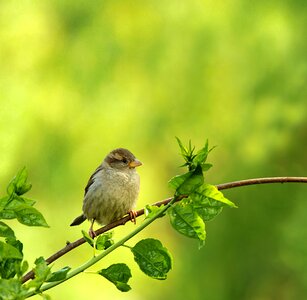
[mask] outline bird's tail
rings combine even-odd
[[[83,214],[79,216],[69,225],[71,226],[75,226],[80,224],[86,220],[86,216]]]

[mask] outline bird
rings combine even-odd
[[[135,209],[140,187],[140,178],[135,168],[141,166],[142,162],[135,157],[128,149],[122,148],[116,148],[108,154],[90,177],[85,189],[83,201],[82,214],[75,219],[69,226],[76,226],[88,219],[91,223],[89,230],[89,234],[91,238],[95,238],[96,234],[93,228],[95,221],[101,225],[106,225],[122,217],[126,214],[130,214],[130,218],[135,224],[137,215]]]

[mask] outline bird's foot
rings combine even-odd
[[[132,210],[128,212],[129,216],[130,216],[131,222],[134,222],[132,223],[136,224],[137,211],[133,210]]]
[[[93,239],[97,236],[94,230],[92,229],[94,228],[90,228],[89,232],[88,232],[90,237]]]
[[[93,239],[97,236],[94,230],[93,231],[93,227],[95,220],[94,218],[91,222],[91,225],[89,229],[89,233],[88,231],[90,237]]]

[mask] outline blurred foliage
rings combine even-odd
[[[218,147],[211,157],[214,166],[206,179],[210,184],[252,177],[292,175],[306,175],[307,113],[306,97],[307,59],[307,42],[305,35],[307,6],[305,1],[167,1],[56,1],[0,1],[0,188],[25,164],[28,168],[33,186],[31,198],[39,199],[38,207],[51,227],[48,231],[37,228],[30,233],[17,225],[16,234],[25,236],[24,244],[34,246],[23,251],[28,259],[48,255],[81,235],[80,231],[67,227],[73,217],[80,212],[83,192],[88,176],[110,150],[118,146],[128,147],[145,164],[140,170],[142,186],[138,207],[168,197],[171,193],[167,186],[168,179],[177,173],[180,158],[174,135],[201,145],[206,137]],[[55,299],[97,299],[111,297],[115,299],[167,299],[176,292],[176,299],[303,299],[307,293],[307,244],[305,212],[307,208],[305,186],[287,184],[241,188],[224,193],[238,204],[239,209],[225,211],[223,217],[210,222],[206,246],[200,250],[166,228],[163,220],[152,226],[150,234],[162,240],[174,255],[174,266],[166,282],[149,282],[143,276],[132,278],[134,289],[123,296],[110,285],[87,274],[49,293]],[[76,252],[58,262],[56,268],[79,263],[92,253],[81,246]],[[114,238],[133,228],[132,224],[117,231]],[[129,260],[124,248],[121,256]],[[116,257],[110,257],[110,261],[117,261]]]

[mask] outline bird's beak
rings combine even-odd
[[[142,165],[142,162],[137,159],[136,159],[130,163],[129,162],[129,166],[130,168],[134,168]]]

